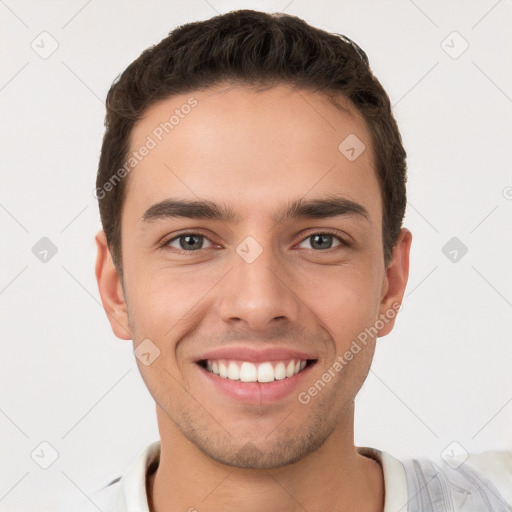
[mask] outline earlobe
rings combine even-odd
[[[97,234],[95,238],[97,247],[97,256],[95,270],[96,279],[98,284],[99,291],[103,306],[114,333],[119,338],[125,340],[130,340],[131,336],[128,319],[126,303],[119,274],[113,263],[111,255],[106,239],[105,233],[101,230]]]
[[[409,263],[410,249],[412,241],[412,234],[407,228],[402,228],[397,241],[393,250],[393,256],[388,266],[384,280],[381,304],[379,310],[379,318],[384,325],[378,332],[377,337],[382,337],[390,333],[393,328],[398,310],[402,302],[409,275]]]

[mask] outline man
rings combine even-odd
[[[369,511],[509,510],[502,478],[512,474],[510,457],[484,453],[475,464],[439,465],[426,460],[400,461],[377,449],[354,446],[354,399],[367,376],[377,340],[392,330],[407,284],[412,235],[402,224],[406,203],[406,156],[386,92],[371,72],[366,54],[345,36],[325,33],[292,16],[241,10],[179,27],[133,62],[113,85],[107,97],[107,117],[96,187],[103,229],[96,237],[98,252],[96,274],[102,301],[116,337],[132,341],[142,377],[155,401],[160,440],[149,445],[124,475],[90,498],[105,510],[166,512],[183,511]]]

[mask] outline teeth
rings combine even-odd
[[[274,370],[274,376],[276,380],[282,380],[282,379],[286,378],[286,370],[284,364],[285,363],[279,362],[276,366]]]
[[[266,383],[291,377],[297,374],[306,367],[307,360],[294,360],[274,362],[262,362],[257,365],[251,362],[246,361],[240,362],[220,360],[206,360],[206,369],[210,372],[225,378],[232,380],[239,380],[243,382],[255,382]]]
[[[239,380],[240,376],[240,371],[238,365],[234,362],[230,362],[228,366],[228,373],[227,377],[231,380]]]
[[[219,362],[219,375],[224,378],[227,378],[228,376],[228,369],[227,367],[223,362]]]
[[[243,382],[256,382],[258,379],[258,372],[255,365],[249,362],[245,362],[241,364],[240,373],[240,380]]]
[[[266,362],[261,364],[260,364],[258,368],[258,382],[270,382],[274,381],[274,369],[271,363],[270,362]]]

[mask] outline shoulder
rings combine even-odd
[[[88,495],[80,502],[79,506],[74,508],[72,512],[98,512],[99,509],[103,512],[123,512],[127,510],[146,512],[149,510],[147,500],[146,478],[149,472],[154,471],[159,462],[160,450],[160,441],[155,441],[144,448],[132,462],[123,475],[115,478],[96,489]]]
[[[467,455],[463,458],[448,458],[437,461],[426,459],[408,459],[401,461],[406,475],[409,503],[408,510],[412,512],[429,510],[509,512],[512,510],[512,452],[487,451],[477,454]]]

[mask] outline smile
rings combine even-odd
[[[204,368],[211,373],[233,381],[250,382],[269,383],[278,380],[283,380],[294,376],[298,374],[315,360],[293,359],[274,361],[266,361],[255,363],[248,361],[217,359],[208,359],[197,362]]]

